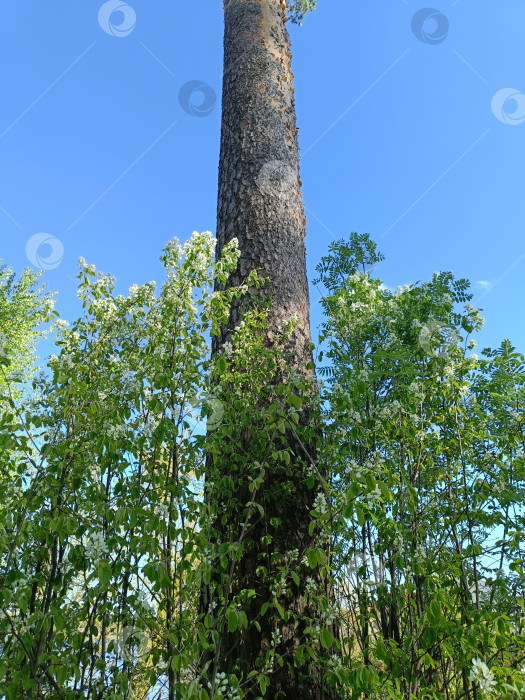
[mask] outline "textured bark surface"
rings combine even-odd
[[[289,37],[286,26],[286,5],[284,0],[224,0],[225,19],[223,105],[218,203],[217,256],[234,236],[238,239],[241,256],[237,270],[230,280],[231,285],[241,284],[253,268],[270,280],[261,293],[273,295],[267,340],[269,345],[291,317],[298,317],[297,327],[288,348],[290,365],[308,377],[313,372],[305,367],[312,361],[305,251],[305,221],[299,174],[299,160]],[[256,596],[245,609],[249,620],[258,619],[261,625],[260,633],[252,624],[247,631],[226,632],[221,642],[218,667],[225,672],[239,665],[245,675],[253,670],[270,645],[272,634],[278,625],[282,638],[280,649],[286,663],[273,671],[266,698],[327,699],[317,671],[293,668],[296,647],[304,642],[304,622],[299,619],[276,623],[270,615],[260,616],[262,604],[271,600],[268,583],[260,580],[255,569],[262,564],[268,568],[271,576],[275,554],[297,550],[302,553],[311,545],[308,528],[315,490],[307,488],[300,476],[304,467],[304,455],[291,434],[282,438],[292,450],[292,464],[288,473],[269,470],[262,489],[265,515],[251,533],[254,544],[271,532],[272,542],[263,548],[247,547],[232,583],[234,595],[245,587],[255,590]],[[316,611],[307,607],[303,580],[281,604],[297,618],[315,616]],[[249,494],[239,482],[239,502],[249,501]],[[228,333],[226,328],[222,338],[214,339],[214,352],[218,352]],[[272,517],[280,518],[281,524],[277,531],[269,525]],[[233,309],[229,328],[238,322],[238,310]],[[315,457],[315,448],[308,444],[309,453]]]
[[[241,257],[237,275],[231,280],[234,285],[241,282],[252,269],[262,269],[262,275],[271,279],[270,287],[263,291],[275,294],[270,319],[270,341],[273,333],[280,332],[284,322],[295,316],[299,318],[292,351],[299,366],[311,361],[309,317],[309,300],[304,246],[305,222],[299,175],[299,160],[289,37],[286,26],[286,8],[284,0],[225,0],[225,17],[222,129],[219,180],[217,235],[219,256],[224,245],[236,236],[239,242]]]

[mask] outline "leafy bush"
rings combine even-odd
[[[232,302],[241,303],[264,282],[253,272],[240,289],[224,286],[239,257],[234,241],[216,264],[211,234],[194,234],[184,247],[172,240],[162,254],[167,278],[158,293],[154,283],[131,287],[127,296],[114,295],[115,280],[80,261],[79,295],[86,313],[70,325],[56,321],[58,355],[49,358],[47,370],[33,376],[29,392],[21,391],[23,376],[4,371],[5,396],[0,415],[1,504],[0,513],[0,698],[222,698],[263,697],[275,670],[286,664],[306,683],[320,674],[336,698],[519,698],[525,691],[523,540],[525,363],[509,342],[475,356],[473,336],[483,323],[478,310],[472,308],[468,283],[444,272],[425,283],[389,290],[373,275],[382,258],[366,234],[335,242],[317,269],[326,291],[318,373],[325,378],[318,400],[310,382],[286,365],[284,349],[293,321],[271,348],[266,341],[266,306],[245,306],[241,322],[212,357],[209,344],[227,322]],[[282,520],[273,517],[262,542],[255,537],[270,496],[289,507],[301,482],[312,492],[308,536],[301,550],[288,548]],[[27,349],[34,340],[34,325],[50,317],[50,303],[26,276],[28,295],[9,293],[11,307],[22,319],[27,303],[32,310],[22,336],[14,324],[7,332]],[[236,635],[262,634],[269,633],[254,669],[219,666],[220,648]],[[302,631],[292,659],[280,630],[292,618]],[[258,557],[257,582],[245,586],[239,569],[245,556]],[[260,613],[253,614],[252,600],[264,589],[270,597]],[[289,600],[299,590],[304,603],[302,615],[290,609]],[[293,453],[317,438],[316,458]]]

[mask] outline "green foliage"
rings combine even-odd
[[[284,349],[293,324],[268,348],[265,305],[241,306],[241,318],[220,352],[211,357],[209,343],[229,318],[231,308],[264,282],[252,274],[243,287],[220,291],[239,258],[234,241],[216,264],[211,234],[195,235],[182,247],[172,240],[162,254],[167,278],[158,292],[153,282],[115,296],[113,279],[81,261],[78,287],[85,314],[70,325],[58,322],[57,355],[49,359],[49,372],[34,376],[31,395],[16,391],[16,377],[5,372],[6,399],[0,407],[0,460],[4,470],[0,508],[0,698],[164,698],[168,687],[177,699],[267,698],[273,672],[285,664],[305,684],[321,674],[340,700],[430,698],[437,700],[520,698],[525,694],[525,599],[523,565],[525,474],[525,358],[508,342],[475,356],[472,336],[483,325],[478,310],[471,307],[468,283],[443,272],[425,283],[388,290],[373,273],[382,258],[366,234],[333,243],[317,270],[326,290],[320,356],[320,402],[312,399],[312,386],[286,366]],[[26,293],[16,292],[5,273],[3,315],[20,321],[10,326],[8,348],[19,347],[18,366],[28,368],[34,326],[47,318],[49,304],[35,288],[35,278],[25,277]],[[297,484],[307,484],[313,497],[302,551],[277,546]],[[220,668],[220,649],[233,635],[265,635],[259,659],[247,673],[240,664]],[[257,560],[257,580],[249,586],[235,586],[244,556]],[[320,435],[316,460],[299,461],[292,450]],[[303,627],[291,654],[281,631],[288,621]],[[299,592],[305,605],[302,615],[289,604]],[[255,615],[253,601],[264,590],[268,598]],[[254,537],[259,523],[268,520],[263,539]],[[278,502],[283,508],[269,517],[268,504]]]
[[[317,0],[288,0],[288,8],[289,18],[295,23],[301,25],[307,13],[316,9],[317,4]]]
[[[334,577],[339,607],[339,626],[343,651],[334,663],[334,673],[345,697],[412,698],[474,698],[474,686],[479,697],[522,697],[525,687],[523,630],[524,581],[522,569],[524,533],[525,362],[507,340],[497,351],[484,350],[481,359],[470,353],[476,342],[469,336],[483,325],[478,311],[469,305],[468,283],[447,273],[435,275],[430,282],[388,290],[369,270],[381,259],[368,237],[352,234],[348,243],[337,241],[317,269],[328,293],[323,300],[326,318],[321,334],[326,363],[319,371],[329,379],[324,398],[328,401],[322,459],[330,465]]]
[[[37,342],[43,336],[43,332],[39,327],[51,318],[54,303],[51,295],[44,293],[44,286],[38,286],[38,280],[41,275],[28,268],[17,279],[12,270],[4,265],[0,265],[0,405],[8,388],[18,394],[20,389],[20,385],[30,374],[34,364],[34,354]]]
[[[267,581],[271,593],[266,613],[272,633],[259,665],[248,675],[217,667],[218,650],[226,631],[260,629],[263,621],[249,614],[253,588],[232,592],[232,582],[244,550],[262,544],[251,539],[252,524],[264,517],[267,495],[261,496],[267,472],[289,469],[290,456],[282,434],[297,426],[301,384],[284,366],[282,347],[292,326],[271,351],[264,346],[266,311],[257,305],[247,309],[221,355],[211,358],[209,343],[229,318],[231,303],[262,283],[253,272],[242,287],[220,291],[238,260],[236,241],[226,247],[221,262],[213,263],[215,243],[210,234],[195,235],[182,247],[172,240],[162,255],[167,279],[158,294],[154,283],[131,287],[127,296],[114,295],[114,279],[80,260],[79,293],[85,313],[70,325],[58,323],[57,354],[49,359],[49,373],[34,376],[32,397],[11,398],[0,420],[0,444],[16,466],[16,478],[0,504],[0,697],[117,698],[161,697],[165,686],[182,698],[241,698],[249,691],[265,693],[273,668],[283,663],[279,625],[289,611],[285,610],[287,590],[300,584],[308,564],[301,562],[302,551],[279,554],[278,580]],[[200,671],[209,655],[213,661],[201,679]],[[245,451],[248,431],[254,435],[251,451]],[[199,603],[204,586],[208,593],[206,609]],[[327,563],[321,550],[315,566]],[[283,501],[291,495],[280,491],[276,496]],[[231,462],[238,471],[224,468]],[[264,581],[264,565],[258,577]]]

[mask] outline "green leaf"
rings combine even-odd
[[[174,672],[179,672],[182,666],[183,657],[180,655],[173,657],[171,661],[171,667]]]
[[[320,548],[319,547],[316,551],[316,558],[319,565],[324,566],[327,562],[327,556],[324,550]]]
[[[227,613],[227,618],[228,628],[231,633],[236,632],[238,625],[238,616],[236,610],[230,609]]]
[[[301,408],[302,404],[302,399],[298,396],[294,394],[290,393],[288,396],[289,401],[297,408]]]
[[[324,648],[326,649],[330,649],[333,643],[333,641],[332,636],[328,629],[324,628],[321,633],[321,642]]]
[[[269,684],[269,678],[266,676],[261,676],[259,679],[259,684],[261,692],[263,696],[266,694],[266,690]]]
[[[307,551],[307,558],[310,568],[315,568],[317,565],[317,554],[316,550],[310,549],[308,550]]]
[[[112,574],[112,569],[110,565],[106,562],[101,562],[98,567],[97,573],[100,582],[103,586],[107,586],[111,580]]]

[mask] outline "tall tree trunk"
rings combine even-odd
[[[257,269],[270,281],[263,289],[264,295],[272,293],[273,303],[269,312],[267,342],[270,347],[287,322],[294,316],[298,322],[287,348],[288,364],[307,377],[311,377],[313,363],[309,322],[309,300],[305,254],[305,215],[300,187],[298,146],[289,35],[286,26],[286,4],[284,0],[224,0],[225,32],[221,150],[219,172],[217,256],[229,241],[237,237],[241,254],[237,269],[228,282],[233,286],[242,283],[251,270]],[[220,671],[241,670],[245,677],[258,663],[270,646],[273,632],[279,631],[283,639],[279,647],[285,663],[273,669],[266,694],[268,698],[328,699],[323,692],[320,672],[313,665],[293,666],[297,646],[305,643],[305,619],[316,617],[317,612],[305,595],[305,576],[282,597],[281,604],[291,617],[286,621],[267,615],[261,616],[261,607],[271,600],[268,581],[277,574],[278,555],[297,550],[301,556],[312,543],[308,528],[316,489],[308,489],[304,479],[306,459],[304,450],[292,433],[282,436],[293,454],[289,472],[269,469],[262,488],[265,515],[251,530],[252,543],[266,541],[264,554],[246,547],[232,585],[232,596],[246,588],[255,590],[256,595],[245,607],[249,621],[258,620],[260,629],[252,624],[245,630],[223,633],[215,665]],[[218,352],[232,327],[238,322],[239,307],[234,307],[230,321],[221,338],[214,340],[213,353]],[[268,575],[263,582],[257,570],[261,563],[267,568]],[[247,490],[239,495],[239,503],[245,503],[251,497]],[[307,444],[307,451],[315,459],[315,445]],[[276,517],[281,523],[277,531],[269,522]],[[227,539],[218,522],[216,531]],[[309,417],[307,409],[302,415],[306,423]],[[317,578],[311,570],[308,575]]]
[[[284,322],[294,316],[298,317],[293,350],[295,364],[301,367],[312,361],[309,319],[309,297],[306,270],[304,238],[306,224],[300,187],[298,146],[289,35],[286,26],[286,4],[284,0],[224,0],[225,24],[222,129],[219,180],[217,236],[217,253],[234,237],[238,239],[241,255],[236,277],[232,278],[232,284],[239,284],[250,270],[262,268],[262,275],[271,279],[269,291],[273,293],[273,306],[270,317],[269,340],[282,330]]]

